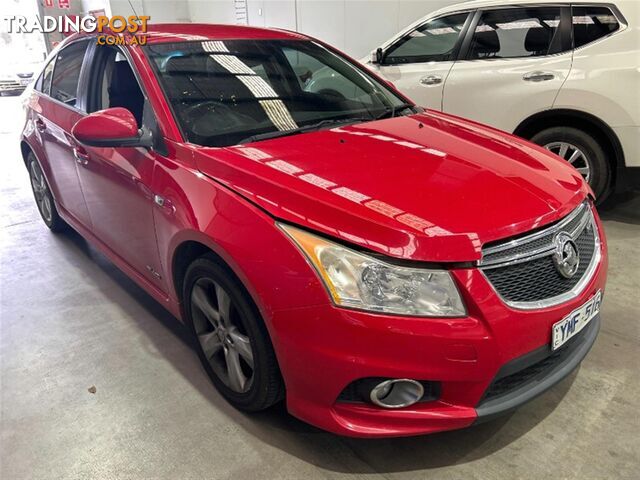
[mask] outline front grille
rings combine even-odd
[[[5,91],[23,89],[26,88],[18,82],[13,80],[0,80],[0,91]]]
[[[506,303],[517,308],[537,308],[553,305],[565,301],[578,294],[594,272],[599,258],[599,239],[592,211],[588,203],[584,203],[562,221],[540,231],[512,240],[488,247],[483,252],[483,258],[479,265],[486,277]],[[569,279],[561,275],[553,260],[556,236],[562,232],[569,234],[576,245],[580,260],[577,272]]]

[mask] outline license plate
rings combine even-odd
[[[571,338],[576,335],[599,313],[602,297],[600,289],[594,296],[581,306],[560,321],[554,324],[552,328],[552,350],[556,350]]]
[[[22,86],[26,86],[30,84],[31,80],[32,79],[22,79],[21,78],[20,83]]]

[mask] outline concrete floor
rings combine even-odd
[[[0,479],[73,478],[239,478],[340,478],[360,475],[366,478],[504,479],[509,478],[637,478],[640,467],[639,407],[640,389],[640,195],[629,195],[611,202],[602,210],[610,247],[610,278],[603,308],[604,324],[596,344],[578,372],[549,392],[508,417],[465,430],[415,438],[367,441],[339,438],[293,419],[281,408],[247,416],[230,408],[210,385],[188,343],[184,328],[75,233],[56,236],[47,231],[36,210],[17,146],[20,113],[17,98],[1,98],[0,103],[0,151],[4,152],[0,180],[1,398]]]

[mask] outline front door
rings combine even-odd
[[[443,89],[461,42],[463,29],[469,17],[469,13],[457,13],[426,21],[399,39],[386,50],[381,65],[372,65],[373,69],[386,79],[390,81],[401,91],[419,105],[431,109],[441,110]]]
[[[551,108],[558,93],[571,69],[570,26],[564,27],[570,21],[567,8],[556,6],[529,7],[496,9],[483,11],[476,26],[472,25],[473,33],[465,58],[457,61],[451,70],[444,89],[443,106],[444,111],[512,132],[526,118],[535,113]]]
[[[159,275],[162,271],[157,247],[153,214],[154,196],[152,189],[156,153],[152,150],[141,148],[104,148],[79,146],[77,154],[82,160],[79,170],[81,182],[96,235],[114,252],[146,279],[162,291],[166,291],[164,281]],[[95,48],[89,79],[88,110],[94,111],[112,107],[122,107],[132,111],[141,128],[144,124],[143,113],[147,107],[147,115],[150,114],[145,98],[128,61],[117,48],[104,46]]]

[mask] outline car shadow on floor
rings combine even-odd
[[[157,352],[170,362],[216,410],[224,413],[230,420],[261,441],[318,467],[331,471],[346,473],[399,472],[427,469],[470,462],[498,451],[524,435],[550,415],[571,387],[577,373],[576,371],[552,390],[513,413],[490,422],[462,430],[417,437],[367,440],[340,437],[315,428],[289,415],[283,403],[259,413],[245,414],[234,409],[216,391],[201,367],[187,328],[107,259],[93,248],[76,232],[71,231],[57,238],[64,246],[62,250],[71,262],[77,263],[78,255],[83,256],[106,275],[90,275],[91,281],[135,322],[149,344],[147,348]],[[139,316],[140,305],[147,312],[147,316]]]
[[[640,225],[640,191],[636,190],[613,195],[602,204],[598,209],[601,219],[605,221],[614,221],[634,225]]]

